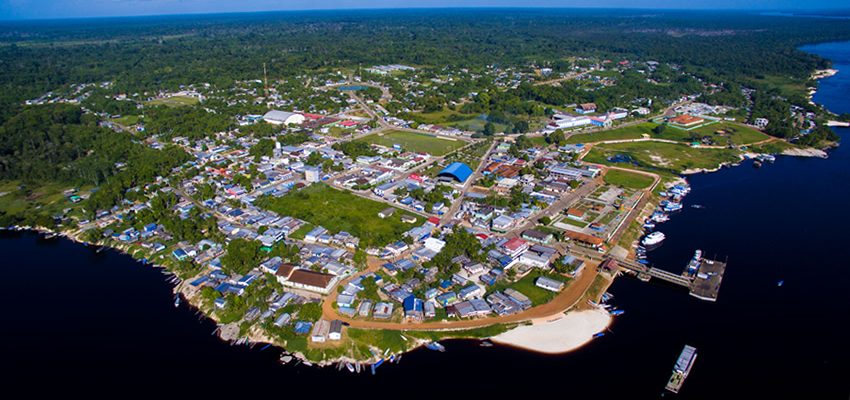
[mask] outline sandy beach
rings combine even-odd
[[[510,345],[532,351],[549,354],[565,353],[576,349],[591,341],[594,334],[605,330],[613,319],[604,309],[587,310],[570,312],[555,320],[551,319],[535,321],[532,325],[521,326],[491,338],[493,342]]]

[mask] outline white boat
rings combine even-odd
[[[665,240],[665,235],[661,232],[657,231],[651,233],[644,238],[641,243],[646,246],[650,246],[658,244]]]
[[[355,373],[355,367],[349,362],[347,362],[345,366],[348,370],[349,372],[354,373]]]

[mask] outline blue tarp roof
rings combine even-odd
[[[454,162],[441,171],[437,176],[448,176],[453,178],[457,180],[462,183],[466,181],[472,174],[473,172],[471,168],[465,164],[460,162]]]

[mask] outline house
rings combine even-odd
[[[277,327],[281,327],[288,324],[291,320],[291,315],[288,313],[283,313],[277,318],[275,320],[273,324]]]
[[[321,175],[322,171],[320,166],[305,166],[304,169],[305,180],[310,183],[319,182],[321,179]]]
[[[500,215],[492,220],[491,225],[491,230],[498,232],[507,232],[514,223],[514,219],[506,215]]]
[[[410,214],[405,214],[401,216],[401,221],[404,223],[415,223],[417,220],[418,219],[414,216]]]
[[[337,341],[341,339],[342,330],[343,326],[342,321],[338,320],[332,320],[329,327],[328,339],[335,341]]]
[[[376,319],[390,319],[392,315],[393,309],[393,304],[386,302],[380,302],[375,305],[373,316]]]
[[[522,238],[529,241],[544,244],[549,243],[553,239],[553,235],[551,233],[547,233],[537,230],[531,229],[523,232],[522,234]]]
[[[405,318],[410,319],[416,321],[422,321],[424,317],[423,309],[424,305],[422,300],[411,295],[404,299],[403,304]]]
[[[424,244],[425,248],[426,248],[436,253],[440,252],[446,244],[446,242],[436,238],[430,237],[425,240]]]
[[[388,207],[378,213],[378,217],[383,219],[393,215],[396,210],[396,209],[392,207]]]
[[[585,211],[579,209],[573,208],[569,208],[567,211],[567,217],[571,219],[580,221],[584,220],[585,216]]]
[[[597,108],[596,104],[594,103],[583,103],[578,105],[575,109],[577,113],[583,114],[587,114],[596,112]]]
[[[542,255],[529,251],[527,251],[520,256],[519,261],[520,263],[534,267],[543,268],[548,267],[549,263],[549,257]]]
[[[330,329],[330,323],[326,320],[320,319],[313,328],[311,335],[311,341],[317,343],[321,343],[325,342],[329,333]]]
[[[512,238],[503,244],[502,248],[505,252],[505,254],[514,259],[527,250],[529,247],[528,243],[524,240],[519,238]]]
[[[479,286],[475,284],[470,285],[465,287],[459,290],[458,295],[461,299],[466,300],[480,296],[484,294],[484,290]]]
[[[564,283],[547,277],[541,276],[536,279],[535,284],[538,287],[551,291],[555,292],[559,292],[563,289]]]
[[[328,231],[324,227],[318,226],[313,229],[305,235],[304,241],[308,243],[317,243],[320,236],[325,235]]]

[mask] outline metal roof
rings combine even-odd
[[[466,181],[472,174],[473,172],[471,168],[465,164],[460,162],[454,162],[441,171],[437,176],[448,176],[453,178],[462,183]]]

